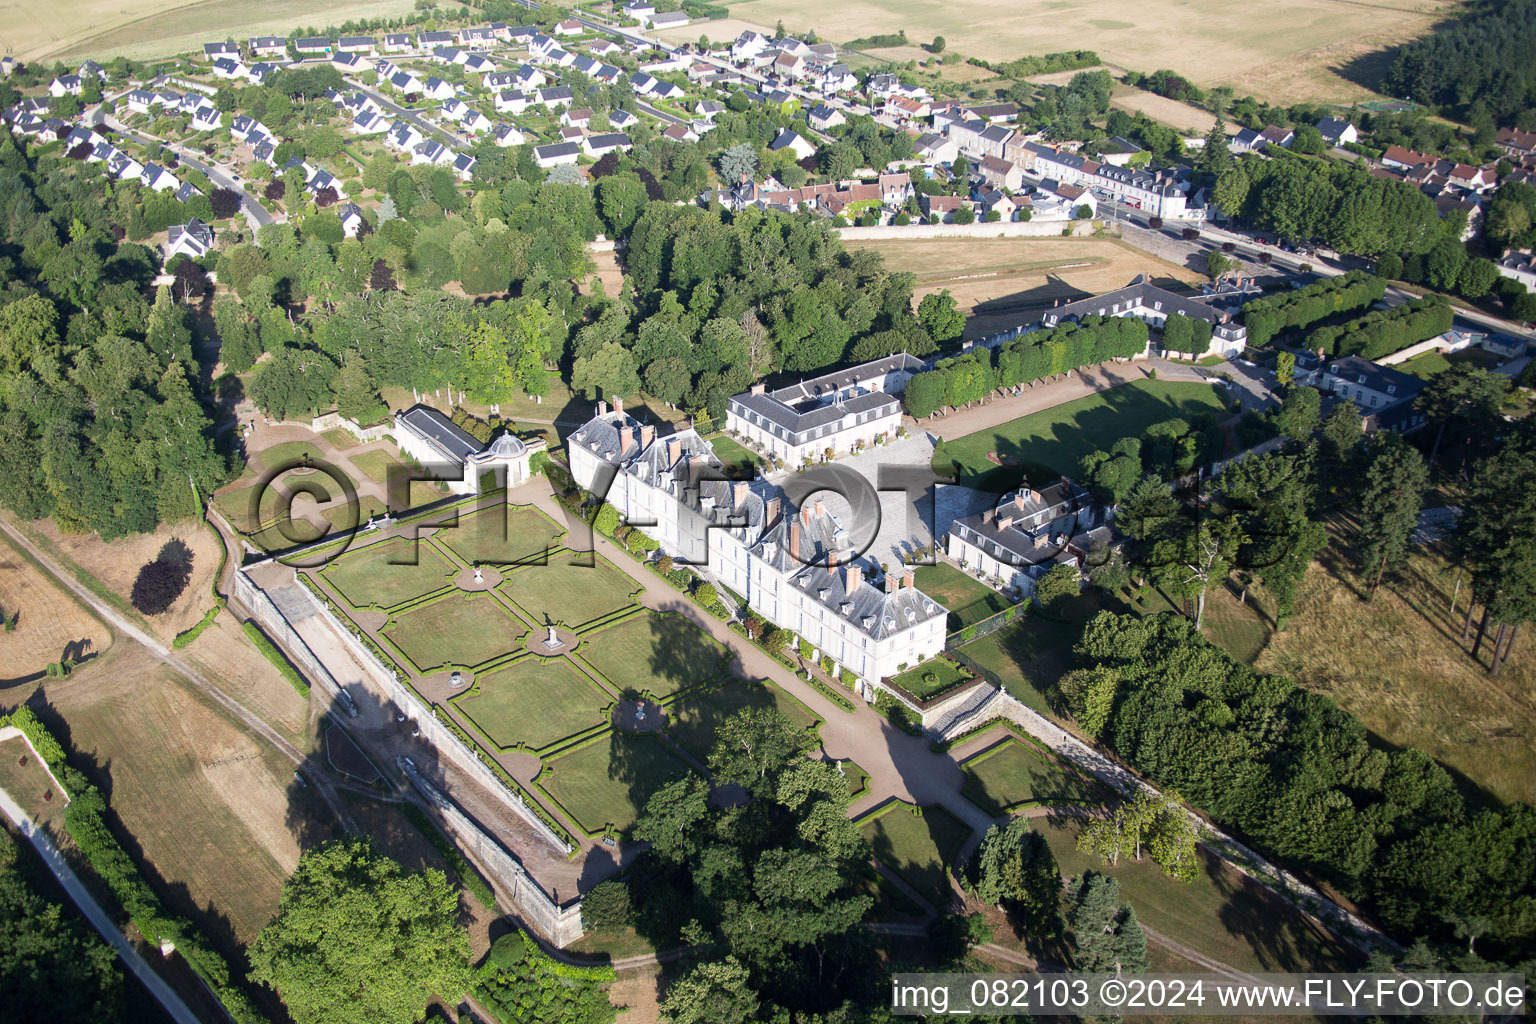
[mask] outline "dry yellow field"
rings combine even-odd
[[[172,0],[62,0],[44,5],[33,0],[0,0],[0,51],[27,60],[75,56],[102,59],[121,55],[141,59],[200,49],[201,42],[261,34],[286,34],[298,26],[322,27],[352,19],[398,16],[413,9],[413,0],[344,0],[340,4],[319,6],[299,0],[203,0],[189,3]]]
[[[1456,5],[1456,0],[1383,0],[1367,3],[1344,0],[1259,0],[1241,5],[1212,0],[1148,0],[1133,4],[1118,0],[1047,0],[1040,4],[1010,6],[964,0],[941,4],[904,0],[854,0],[828,8],[815,0],[743,0],[730,6],[734,16],[772,27],[780,18],[791,31],[814,28],[822,37],[840,43],[875,32],[905,31],[909,40],[918,44],[943,34],[950,50],[991,60],[1011,60],[1019,55],[1092,48],[1114,65],[1148,71],[1169,67],[1204,85],[1232,79],[1235,69],[1262,69],[1323,48],[1375,40],[1388,35],[1422,34],[1436,15]]]
[[[73,656],[102,653],[111,643],[113,637],[106,626],[92,615],[66,591],[19,553],[4,536],[0,534],[0,609],[6,616],[19,611],[18,625],[13,632],[0,632],[0,679],[20,679],[42,671],[51,663],[60,661],[67,646]]]
[[[1141,272],[1167,283],[1194,283],[1202,279],[1196,273],[1160,260],[1111,238],[1074,238],[968,239],[960,238],[850,242],[850,246],[880,252],[889,268],[916,275],[915,301],[932,292],[948,289],[968,315],[965,338],[975,338],[1034,319],[1033,312],[1062,299],[1075,299],[1122,287]]]
[[[236,940],[248,943],[273,914],[282,884],[298,861],[310,797],[294,788],[292,764],[225,714],[140,647],[123,646],[104,659],[45,689],[48,700],[68,724],[72,746],[103,766],[110,778],[111,805],[160,876],[175,888],[184,886],[189,902],[227,920]]]
[[[1215,122],[1215,117],[1209,112],[1187,104],[1132,87],[1118,86],[1111,100],[1112,105],[1130,111],[1139,112],[1176,130],[1192,136],[1204,136]]]
[[[67,534],[60,532],[51,520],[40,520],[25,525],[35,543],[64,563],[66,568],[77,567],[91,574],[126,604],[130,599],[133,585],[141,568],[161,554],[168,544],[181,543],[192,555],[192,571],[188,584],[178,600],[164,613],[146,619],[154,632],[166,641],[195,624],[213,604],[211,582],[219,564],[221,546],[211,529],[196,521],[172,525],[163,524],[151,533],[132,535],[107,542],[95,534]]]

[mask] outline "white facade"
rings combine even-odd
[[[727,481],[710,446],[691,429],[661,437],[617,407],[611,414],[601,402],[595,417],[569,437],[568,447],[571,471],[578,486],[601,497],[660,545],[664,552],[704,568],[764,618],[802,637],[834,662],[834,671],[848,670],[859,680],[861,694],[873,701],[876,682],[943,651],[948,610],[917,590],[910,575],[886,577],[879,587],[866,575],[874,569],[852,560],[848,534],[819,502],[797,510],[765,482]]]
[[[476,494],[489,487],[515,487],[531,478],[530,460],[533,453],[547,447],[544,438],[525,441],[505,432],[484,446],[437,410],[419,405],[395,414],[393,435],[401,451],[425,467],[448,467],[451,476],[454,466],[462,470],[458,478],[445,481],[449,491],[455,494]]]

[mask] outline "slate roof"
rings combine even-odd
[[[482,449],[480,442],[454,423],[441,412],[428,406],[417,405],[396,414],[396,421],[420,437],[451,461],[462,463]]]

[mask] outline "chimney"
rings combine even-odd
[[[749,485],[745,482],[733,482],[732,489],[732,499],[733,507],[739,508],[745,501],[749,492]]]
[[[630,445],[633,440],[632,428],[626,425],[620,427],[618,432],[619,442],[619,453],[621,454],[630,447]]]
[[[640,443],[642,447],[647,447],[654,441],[655,435],[655,426],[651,424],[645,424],[640,427]]]
[[[776,496],[767,501],[764,514],[763,525],[765,529],[775,524],[779,518],[781,513],[781,499]]]
[[[801,534],[801,524],[797,521],[792,521],[790,526],[789,545],[789,554],[791,559],[798,562],[800,558]]]
[[[613,397],[613,408],[615,413],[622,413],[623,409],[623,399],[620,397]]]
[[[862,584],[862,569],[859,565],[850,563],[845,569],[844,578],[845,592],[851,595],[857,592]]]
[[[750,393],[754,395],[761,395],[765,394],[765,384],[760,382],[761,383],[756,383],[751,386]]]
[[[676,463],[679,457],[681,449],[680,438],[673,436],[666,439],[666,447],[667,463],[670,466]]]
[[[596,412],[599,417],[605,417],[608,413],[608,403],[605,401],[598,401],[596,408]]]
[[[887,574],[884,581],[884,590],[887,595],[893,595],[897,592],[900,581],[896,575],[892,574]]]
[[[912,568],[904,568],[902,580],[904,588],[908,590],[915,590],[914,574]]]
[[[800,510],[800,514],[799,519],[801,524],[808,527],[810,522],[811,510],[809,507],[802,507]]]
[[[998,522],[997,528],[1000,532],[1008,529],[1014,524],[1014,518],[1011,516],[1006,516],[1001,518]]]
[[[830,550],[827,556],[827,568],[830,570],[835,569],[839,562],[839,553],[835,550]]]
[[[814,502],[814,514],[818,517],[825,516],[825,508],[823,500],[819,499]]]

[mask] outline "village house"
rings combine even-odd
[[[332,43],[328,38],[318,37],[307,37],[294,40],[292,45],[295,52],[302,56],[329,56],[332,51]]]
[[[786,150],[792,152],[797,160],[804,159],[816,154],[816,147],[802,136],[790,129],[786,128],[781,130],[778,136],[770,142],[768,147],[770,151],[775,152]]]
[[[985,182],[997,188],[1012,191],[1020,190],[1023,180],[1023,169],[1016,164],[988,155],[974,168]]]
[[[355,238],[366,223],[362,210],[354,203],[349,201],[340,208],[337,212],[343,227],[344,237]]]
[[[936,218],[939,223],[953,223],[955,214],[961,209],[970,207],[970,201],[957,196],[934,196],[925,193],[919,197],[920,208],[924,217],[931,220]]]
[[[353,36],[342,36],[337,40],[336,49],[340,52],[367,55],[372,55],[378,46],[374,36],[355,35]]]
[[[561,165],[575,165],[581,153],[581,147],[574,143],[562,142],[533,147],[533,153],[536,165],[546,169]]]
[[[1217,308],[1219,296],[1185,297],[1152,284],[1146,275],[1138,275],[1127,287],[1096,296],[1059,305],[1042,312],[1040,326],[1047,329],[1068,321],[1076,322],[1087,316],[1136,317],[1160,332],[1171,312],[1212,324],[1212,338],[1207,352],[1194,354],[1195,359],[1211,354],[1230,358],[1241,353],[1246,345],[1247,331],[1227,310]]]
[[[250,57],[267,56],[284,57],[287,52],[287,42],[285,38],[273,36],[258,36],[249,38],[247,42],[247,50]]]
[[[997,507],[955,520],[945,538],[945,552],[967,572],[994,585],[1007,588],[1018,601],[1033,595],[1037,580],[1056,565],[1065,563],[1079,569],[1086,551],[1086,535],[1105,525],[1102,512],[1093,506],[1088,490],[1064,478],[1038,490],[1026,486],[1006,495]],[[1081,546],[1072,544],[1077,537]]]
[[[1367,432],[1380,429],[1388,429],[1404,433],[1420,428],[1426,421],[1425,414],[1414,409],[1414,400],[1427,384],[1423,379],[1355,356],[1347,356],[1334,360],[1321,370],[1319,386],[1325,392],[1353,403],[1363,416],[1363,425]]]
[[[192,218],[185,224],[171,226],[167,231],[167,241],[163,260],[167,265],[176,255],[184,255],[193,260],[199,260],[214,247],[214,235],[211,227],[196,218]]]
[[[401,53],[406,52],[414,48],[414,41],[410,33],[393,33],[384,35],[382,49],[388,53]]]
[[[1358,128],[1349,121],[1329,116],[1325,116],[1318,121],[1315,126],[1327,144],[1336,147],[1359,142]]]

